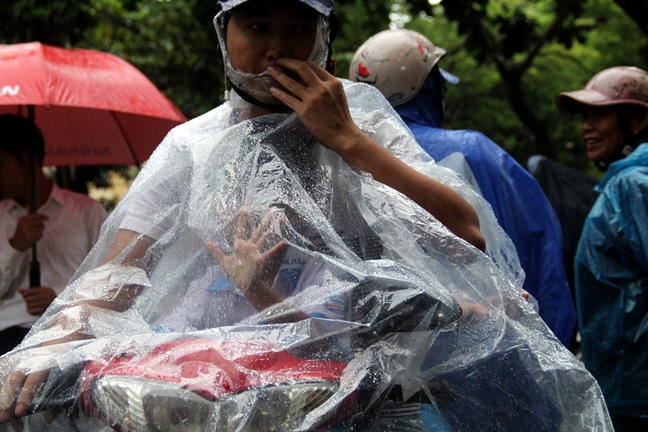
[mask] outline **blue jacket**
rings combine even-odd
[[[587,368],[599,382],[611,414],[648,418],[648,144],[642,144],[626,158],[611,164],[604,178],[596,187],[601,194],[589,214],[584,227],[575,259],[575,283],[584,362]]]
[[[456,151],[464,156],[484,198],[490,203],[500,225],[509,236],[516,247],[522,267],[526,274],[524,288],[538,300],[540,316],[563,344],[568,347],[572,337],[576,321],[576,314],[562,260],[562,236],[558,219],[554,211],[536,180],[505,151],[480,132],[461,130],[454,131],[440,129],[440,116],[429,106],[434,106],[424,93],[410,102],[395,108],[412,131],[421,146],[438,162]]]

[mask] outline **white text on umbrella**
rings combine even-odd
[[[0,95],[3,96],[16,96],[19,92],[20,88],[19,84],[15,86],[3,86],[1,92],[0,90]]]

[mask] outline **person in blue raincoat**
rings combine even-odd
[[[581,132],[587,146],[587,157],[606,173],[596,188],[600,195],[586,220],[575,258],[575,281],[579,324],[582,340],[582,352],[585,365],[599,382],[617,432],[648,430],[648,130],[648,73],[635,67],[614,67],[599,72],[589,81],[584,90],[560,93],[555,101],[563,112],[583,114]]]
[[[437,63],[446,52],[418,33],[410,30],[400,29],[380,32],[369,39],[356,51],[350,66],[350,80],[375,85],[389,101],[414,134],[418,142],[438,163],[461,173],[483,196],[491,205],[499,223],[516,247],[526,278],[523,286],[538,302],[540,316],[565,346],[569,347],[576,323],[576,314],[562,260],[562,236],[559,222],[554,211],[536,180],[504,150],[481,133],[467,130],[442,130],[445,90],[445,82],[457,83],[458,79],[439,67]]]

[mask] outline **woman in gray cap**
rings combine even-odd
[[[648,430],[648,286],[648,73],[635,67],[614,67],[598,72],[582,90],[558,94],[556,102],[561,111],[583,114],[582,135],[587,145],[587,157],[606,173],[596,188],[601,194],[588,216],[580,240],[575,260],[575,283],[583,357],[586,366],[598,380],[617,431]]]

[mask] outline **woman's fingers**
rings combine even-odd
[[[213,242],[206,242],[205,245],[207,249],[220,265],[222,266],[226,258],[226,254]]]
[[[8,376],[3,384],[0,394],[0,424],[10,420],[13,414],[19,417],[26,415],[36,393],[43,383],[47,378],[49,371],[40,371],[27,375],[19,371],[14,371]]]
[[[236,239],[248,238],[249,234],[249,224],[250,216],[246,208],[244,206],[239,213],[236,226],[235,235]]]
[[[305,87],[286,74],[282,72],[278,69],[274,67],[269,67],[268,71],[273,78],[287,90],[293,95],[301,98],[301,96]]]
[[[42,384],[46,379],[48,375],[49,371],[38,371],[30,374],[24,383],[23,388],[16,402],[15,414],[18,416],[24,416],[27,412],[32,401],[36,393]]]
[[[3,384],[0,393],[0,423],[3,423],[7,421],[12,417],[15,405],[16,396],[26,378],[26,375],[19,371],[15,371],[8,375]]]
[[[332,77],[327,71],[315,64],[287,58],[283,58],[278,61],[279,65],[295,73],[299,76],[299,80],[293,78],[276,67],[269,67],[268,72],[274,79],[286,89],[286,91],[278,88],[271,89],[271,91],[276,98],[297,112],[300,105],[309,95],[312,96],[321,89],[323,82],[332,78]]]
[[[272,208],[264,217],[258,225],[250,237],[250,241],[263,245],[265,240],[261,240],[264,236],[267,239],[266,233],[271,232],[275,224],[276,210]]]
[[[288,246],[288,244],[284,239],[275,245],[263,254],[264,259],[268,261],[278,259],[282,259],[285,252]]]
[[[288,58],[283,58],[278,60],[278,65],[291,71],[298,76],[302,83],[275,67],[269,67],[268,72],[284,86],[284,82],[289,85],[294,86],[297,91],[301,88],[310,87],[317,84],[320,80],[318,74],[314,71],[312,63],[302,61]],[[292,91],[292,88],[286,87],[288,90]]]
[[[242,210],[237,221],[236,236],[233,254],[237,254],[237,251],[244,250],[249,253],[251,249],[255,249],[257,253],[262,254],[268,241],[276,232],[274,228],[278,226],[283,222],[283,218],[276,218],[276,209],[271,209],[261,221],[248,238],[247,233],[249,225],[248,223],[250,216],[246,211]],[[229,256],[213,242],[210,241],[205,243],[206,248],[221,266]]]
[[[307,63],[310,68],[319,79],[323,81],[327,81],[335,78],[334,76],[330,74],[327,70],[315,63],[309,62]]]
[[[283,88],[271,88],[274,97],[296,112],[304,125],[318,141],[322,145],[339,153],[348,147],[349,137],[360,132],[352,119],[344,90],[343,84],[321,67],[313,63],[300,61],[293,59],[283,58],[278,61],[278,66],[290,70],[299,75],[300,82],[281,72],[279,68],[268,67],[268,72]]]
[[[297,113],[299,105],[301,102],[301,100],[287,93],[280,89],[272,87],[270,90],[273,96],[277,99],[282,103],[287,106],[291,109]]]

